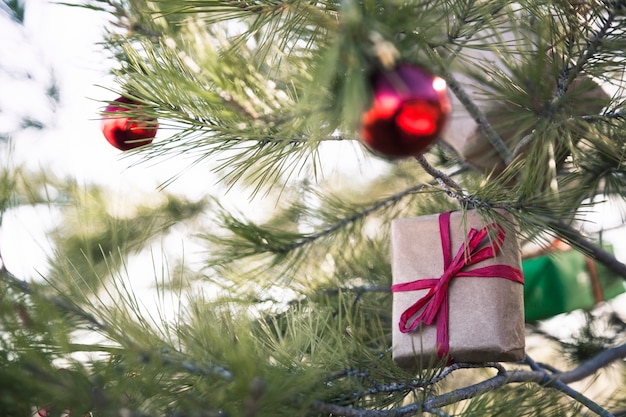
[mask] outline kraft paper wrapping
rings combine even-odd
[[[523,285],[506,279],[481,277],[460,277],[453,278],[448,289],[449,303],[449,338],[451,359],[455,362],[519,361],[525,358],[525,339]],[[439,278],[443,272],[443,259],[438,214],[419,217],[393,220],[391,226],[392,275],[394,284],[429,278]],[[393,359],[400,366],[406,368],[425,367],[437,362],[436,326],[422,326],[412,332],[406,333],[399,332],[398,324],[402,312],[426,294],[427,290],[393,292],[392,314],[393,318]],[[485,260],[467,268],[469,270],[490,265],[505,264],[521,270],[521,252],[516,231],[510,227],[515,222],[511,221],[501,225],[507,231],[502,249],[497,257]],[[469,210],[464,217],[461,212],[452,212],[450,220],[451,250],[454,256],[464,242],[470,228],[480,229],[485,225],[477,213]]]

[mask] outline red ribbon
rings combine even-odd
[[[505,239],[505,230],[499,225],[493,222],[479,230],[472,228],[469,232],[466,240],[461,246],[453,259],[452,254],[450,236],[450,218],[451,212],[446,212],[439,215],[439,223],[444,265],[444,271],[440,278],[428,278],[392,285],[391,292],[399,292],[429,289],[428,293],[421,298],[402,313],[399,323],[400,332],[405,333],[412,331],[417,328],[419,324],[430,325],[436,320],[437,335],[436,339],[438,356],[443,359],[449,354],[449,342],[448,325],[449,317],[448,294],[447,290],[451,279],[458,277],[480,277],[503,278],[523,284],[523,275],[521,270],[508,265],[493,265],[474,269],[467,271],[462,269],[497,256]],[[493,229],[496,233],[491,244],[480,247],[484,240],[488,238]]]

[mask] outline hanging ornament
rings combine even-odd
[[[50,406],[46,406],[46,407],[39,408],[41,407],[36,407],[35,412],[32,417],[48,417],[50,413],[51,409],[51,407]]]
[[[372,79],[373,95],[373,103],[370,109],[363,115],[362,122],[361,140],[367,148],[380,155],[391,158],[399,158],[415,156],[423,153],[438,139],[448,120],[451,108],[446,83],[443,79],[411,64],[401,64],[393,69],[376,73]]]
[[[102,132],[109,143],[120,150],[124,151],[150,144],[156,135],[158,127],[158,123],[157,119],[148,117],[142,117],[135,115],[131,116],[123,115],[135,106],[141,106],[142,103],[123,97],[119,97],[106,107],[104,116],[101,123]]]

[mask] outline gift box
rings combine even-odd
[[[522,261],[522,268],[525,278],[524,298],[525,308],[525,320],[529,322],[550,318],[562,313],[571,312],[580,309],[590,310],[599,303],[611,299],[625,292],[624,282],[622,278],[612,273],[605,267],[591,258],[573,249],[547,251],[541,255],[528,257]],[[611,246],[605,246],[605,250],[612,251]]]
[[[525,338],[523,284],[521,268],[521,253],[514,220],[504,212],[498,213],[506,222],[485,224],[478,212],[471,210],[464,212],[449,212],[441,214],[393,220],[391,226],[392,290],[393,294],[392,317],[394,326],[392,332],[392,355],[395,362],[403,368],[426,367],[438,361],[459,362],[518,361],[525,357]]]

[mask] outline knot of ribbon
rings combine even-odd
[[[391,285],[392,292],[400,292],[422,290],[428,289],[427,293],[404,311],[400,317],[399,326],[401,333],[407,333],[413,331],[422,323],[429,326],[435,323],[437,331],[436,342],[438,356],[443,359],[449,354],[449,343],[448,324],[449,320],[448,287],[452,278],[471,277],[503,278],[520,283],[524,283],[522,271],[509,265],[491,265],[467,270],[463,269],[485,260],[497,256],[505,239],[505,231],[499,224],[492,223],[478,230],[473,228],[469,230],[467,238],[461,246],[454,257],[452,257],[450,234],[450,218],[451,212],[446,212],[439,215],[439,224],[443,256],[444,272],[439,278],[429,278]],[[487,245],[482,244],[487,240]]]

